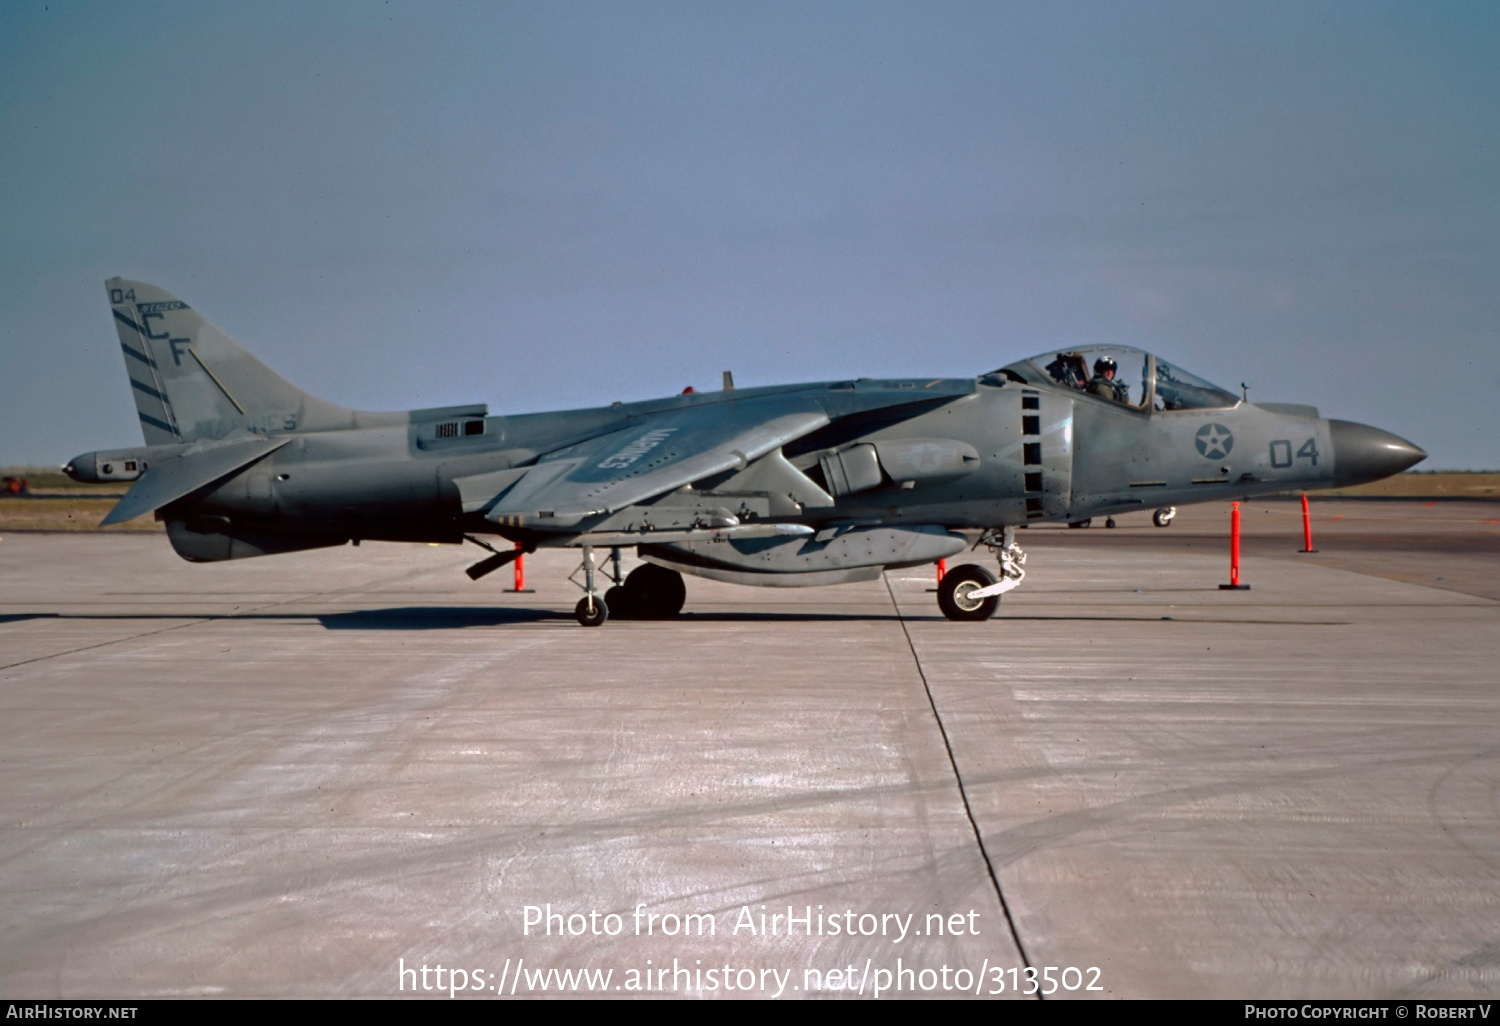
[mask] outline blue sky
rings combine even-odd
[[[8,1],[0,23],[0,463],[58,463],[81,451],[140,440],[102,283],[111,274],[148,280],[184,298],[298,385],[346,405],[379,410],[487,400],[496,413],[583,406],[714,386],[727,367],[742,386],[857,376],[970,375],[1056,345],[1136,344],[1259,400],[1301,402],[1398,432],[1431,452],[1427,467],[1500,468],[1492,397],[1500,393],[1500,6],[1492,3],[399,3],[132,4]]]

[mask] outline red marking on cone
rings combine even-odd
[[[936,577],[937,583],[941,584],[946,572],[946,559],[941,559],[937,561],[936,568]]]

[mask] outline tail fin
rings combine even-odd
[[[291,385],[182,301],[155,286],[114,277],[105,283],[146,443],[151,445],[221,438],[246,431],[268,434],[350,427],[355,421],[354,411],[320,400]]]

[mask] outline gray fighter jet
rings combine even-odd
[[[986,620],[1025,573],[1016,527],[1198,502],[1372,481],[1402,471],[1426,456],[1412,443],[1370,426],[1321,418],[1314,407],[1250,402],[1145,352],[1114,346],[1052,351],[970,379],[862,379],[734,390],[726,373],[725,390],[555,413],[491,416],[483,404],[376,414],[336,406],[293,387],[182,301],[151,285],[116,278],[105,283],[146,446],[86,453],[64,468],[76,481],[134,481],[104,524],[155,513],[177,553],[189,561],[217,561],[377,540],[475,544],[493,553],[468,570],[475,580],[542,546],[580,549],[583,593],[575,611],[579,623],[676,616],[686,600],[683,573],[748,585],[791,587],[870,580],[886,569],[926,565],[984,545],[999,561],[999,574],[973,562],[949,570],[938,590],[938,606],[952,620]],[[619,551],[634,546],[645,563],[622,580]]]

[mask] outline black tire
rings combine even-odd
[[[1153,514],[1152,520],[1154,525],[1159,528],[1165,528],[1170,526],[1176,514],[1175,508],[1168,507],[1157,509]]]
[[[1069,522],[1067,527],[1074,529],[1079,529],[1088,528],[1091,524],[1091,518],[1086,518],[1080,520]]]
[[[1111,529],[1115,528],[1117,525],[1114,517],[1109,517],[1106,521],[1105,528]]]
[[[609,616],[608,608],[602,597],[595,595],[592,600],[587,596],[581,599],[575,608],[575,617],[581,625],[588,627],[602,626],[607,620]]]
[[[947,572],[938,587],[938,604],[945,617],[954,621],[983,621],[992,617],[999,605],[999,595],[976,600],[967,599],[967,593],[995,584],[998,580],[994,574],[985,568],[976,564],[964,564]]]
[[[619,620],[628,620],[634,618],[634,612],[630,592],[622,586],[618,585],[609,588],[604,594],[604,601],[613,618]]]
[[[678,615],[683,607],[686,597],[686,589],[681,573],[649,563],[638,567],[627,576],[624,586],[628,594],[628,604],[635,619],[669,619]]]

